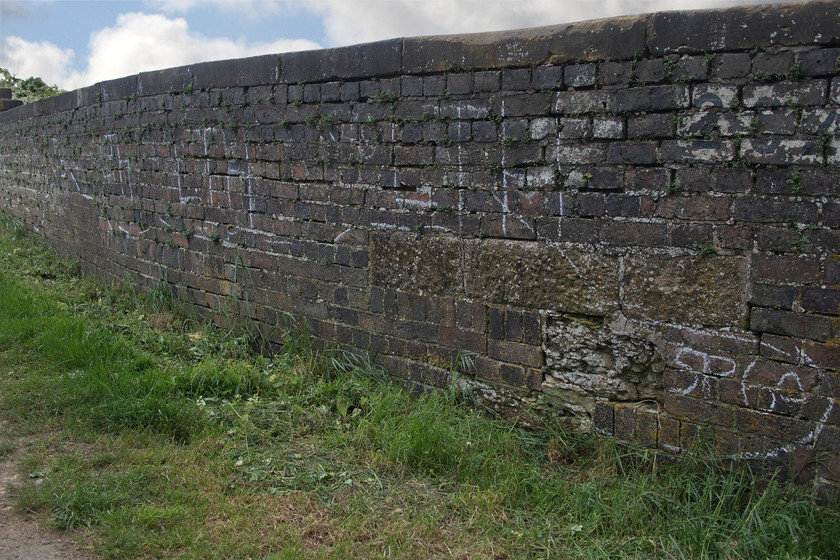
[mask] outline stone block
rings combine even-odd
[[[665,257],[657,255],[636,254],[625,259],[624,284],[622,291],[622,307],[628,316],[633,318],[663,320],[671,322],[700,324],[712,327],[745,327],[748,308],[746,299],[747,281],[747,261],[741,257],[718,256],[712,257]]]
[[[783,336],[789,336],[809,339],[821,342],[824,342],[834,337],[834,326],[832,321],[827,317],[816,315],[809,315],[788,311],[755,307],[751,309],[750,322],[750,329],[757,332],[777,334]]]
[[[466,241],[465,250],[466,291],[469,297],[482,298],[489,302],[542,309],[551,309],[587,313],[604,313],[617,308],[617,258],[609,256],[582,252],[571,248],[563,250],[530,242],[515,242],[499,240]]]
[[[399,75],[401,66],[402,39],[390,39],[384,41],[337,48],[287,53],[280,55],[280,72],[279,79],[285,83],[312,82],[373,77],[378,76]]]
[[[815,43],[831,43],[840,39],[840,7],[829,1],[818,1],[806,5],[786,4],[770,4],[725,10],[666,12],[655,14],[651,17],[648,45],[653,54],[666,54],[672,52],[706,53],[724,49],[732,51],[752,49],[756,45],[791,45]]]
[[[370,254],[371,281],[373,285],[412,292],[424,292],[436,295],[455,295],[461,293],[462,279],[461,260],[462,246],[459,240],[443,236],[428,236],[406,233],[386,235],[372,235]]]

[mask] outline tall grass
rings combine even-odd
[[[161,284],[147,297],[126,286],[110,290],[61,272],[69,268],[35,250],[27,239],[14,239],[8,224],[0,227],[0,353],[6,364],[13,355],[21,366],[16,375],[3,381],[3,410],[34,428],[46,422],[72,433],[92,432],[144,451],[123,451],[130,458],[77,456],[53,458],[41,484],[25,487],[20,502],[29,509],[47,508],[58,528],[89,527],[98,532],[102,551],[113,557],[208,556],[296,558],[309,556],[300,538],[284,549],[247,541],[233,534],[203,540],[205,519],[215,511],[226,511],[232,527],[253,539],[251,524],[259,524],[252,509],[234,509],[240,500],[273,500],[302,494],[317,496],[347,534],[324,550],[320,557],[385,557],[381,544],[357,550],[366,526],[373,522],[397,557],[444,556],[432,548],[419,550],[399,537],[432,541],[441,538],[441,524],[455,527],[444,535],[473,557],[492,557],[494,549],[516,558],[837,558],[840,508],[820,506],[801,489],[783,487],[696,457],[673,463],[655,460],[654,451],[628,448],[592,436],[547,429],[536,432],[494,417],[454,390],[414,395],[391,382],[367,358],[315,351],[305,333],[288,333],[283,351],[273,357],[250,354],[241,332],[220,330],[197,320]],[[437,522],[408,521],[381,504],[421,504],[416,517]]]

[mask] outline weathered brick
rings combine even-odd
[[[813,425],[808,422],[771,414],[744,409],[735,410],[735,428],[743,433],[752,433],[780,439],[786,442],[809,442],[813,436]]]
[[[800,71],[803,76],[821,76],[833,74],[837,72],[837,57],[840,56],[840,48],[821,48],[813,50],[799,53],[798,60]]]
[[[762,356],[773,360],[782,361],[796,364],[799,363],[802,353],[801,345],[799,341],[793,339],[765,333],[761,337],[761,341],[760,352]]]
[[[597,70],[596,64],[588,64],[580,64],[567,66],[564,70],[563,83],[568,87],[585,87],[595,85]]]
[[[799,223],[815,223],[817,216],[817,206],[811,202],[796,202],[765,200],[756,200],[740,199],[735,202],[735,216],[736,220],[745,222],[784,223],[788,221]]]
[[[840,371],[840,348],[836,346],[810,341],[805,341],[802,347],[803,363],[815,367],[832,369]],[[832,396],[840,397],[840,383],[837,386],[837,393]]]
[[[650,114],[632,115],[627,120],[627,136],[631,139],[639,139],[662,138],[673,137],[675,133],[676,119],[671,115],[667,113],[654,113]]]
[[[829,318],[816,315],[809,315],[793,312],[754,307],[751,312],[750,327],[754,332],[767,332],[780,335],[806,338],[822,342],[826,341],[833,337],[834,329],[833,323]]]
[[[602,401],[597,401],[593,407],[592,416],[593,429],[597,432],[604,435],[614,435],[614,407],[613,403]]]
[[[507,362],[519,364],[534,367],[541,367],[543,360],[543,353],[541,347],[519,343],[493,339],[489,339],[487,352],[490,357]]]
[[[567,91],[555,93],[553,108],[554,113],[570,115],[585,113],[609,113],[615,111],[615,93],[609,91],[597,90],[591,90],[587,91]]]
[[[743,102],[746,107],[753,107],[782,106],[791,104],[804,105],[822,105],[827,91],[828,83],[824,80],[813,80],[806,82],[781,82],[773,84],[747,84],[743,89]]]
[[[688,107],[690,99],[688,85],[663,85],[625,89],[616,92],[616,110],[620,112],[625,111],[661,111]]]
[[[836,315],[840,314],[840,290],[827,288],[807,287],[802,291],[802,305],[805,311],[809,311],[832,315]]]
[[[814,259],[808,258],[774,255],[757,255],[752,259],[751,278],[756,281],[765,280],[776,281],[782,283],[797,283],[806,284],[815,282],[819,269],[819,262]]]
[[[697,84],[692,91],[692,105],[697,108],[703,109],[715,107],[720,108],[729,108],[738,95],[738,87],[730,84]]]

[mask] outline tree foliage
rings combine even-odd
[[[42,99],[54,96],[64,91],[59,88],[55,85],[48,85],[39,77],[31,77],[24,79],[19,78],[13,75],[8,69],[0,68],[0,88],[11,88],[12,92],[12,98],[21,100],[25,103],[30,103]]]

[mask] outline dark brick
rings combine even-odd
[[[802,305],[805,311],[811,311],[825,314],[836,315],[840,314],[840,290],[827,288],[807,287],[803,289],[802,298]]]
[[[609,144],[607,161],[612,164],[652,164],[657,162],[657,144],[650,142],[626,143],[618,142]]]
[[[736,78],[745,77],[750,72],[751,58],[748,53],[716,53],[711,63],[711,68],[713,77],[718,78]]]
[[[620,403],[614,404],[613,419],[613,435],[617,438],[626,441],[635,441],[636,429],[635,413],[632,404]]]
[[[508,310],[505,314],[505,334],[504,338],[509,341],[520,342],[522,341],[523,327],[522,315],[521,313]]]
[[[802,75],[805,76],[819,76],[835,74],[838,68],[837,64],[837,60],[840,55],[840,48],[824,48],[799,53],[798,58]]]
[[[783,51],[774,54],[763,52],[758,53],[754,56],[752,64],[752,73],[756,76],[760,75],[783,76],[789,72],[794,62],[794,53],[790,51]]]
[[[470,93],[472,86],[472,75],[469,73],[453,73],[446,76],[446,90],[448,93],[458,95]]]
[[[599,66],[599,72],[600,84],[604,86],[628,85],[632,74],[632,64],[628,62],[602,62]]]
[[[613,403],[597,400],[593,408],[592,417],[593,428],[597,432],[604,435],[614,435],[614,407]]]
[[[541,367],[543,359],[542,347],[500,340],[488,339],[488,355],[493,358],[507,362],[520,364],[535,367]]]
[[[816,315],[807,315],[793,312],[754,307],[751,312],[750,325],[751,330],[762,333],[767,332],[780,335],[799,337],[824,342],[833,337],[834,330],[832,321],[828,318]]]
[[[667,113],[654,113],[650,114],[635,115],[628,118],[627,123],[628,130],[627,134],[629,139],[644,139],[674,137],[676,122],[672,115]]]
[[[760,352],[762,356],[773,360],[782,361],[795,364],[799,362],[802,351],[800,342],[790,338],[781,337],[766,333],[761,336]]]
[[[528,69],[517,69],[515,70],[506,70],[502,71],[502,89],[508,91],[512,90],[519,91],[528,90],[531,86],[531,71]]]
[[[661,111],[689,107],[690,101],[688,86],[684,85],[662,85],[619,90],[616,94],[616,110],[620,112],[627,111]]]
[[[840,347],[809,341],[805,341],[802,346],[803,362],[814,367],[826,368],[840,371]],[[840,379],[835,386],[836,390],[826,394],[840,399]],[[827,374],[825,379],[829,379],[829,374]]]
[[[735,410],[735,428],[743,433],[757,434],[779,439],[786,442],[798,442],[811,438],[813,427],[811,423],[786,417],[743,409]]]
[[[815,282],[819,271],[819,263],[815,259],[773,255],[754,255],[752,262],[751,277],[755,280],[773,280],[783,283],[796,283],[807,284]]]
[[[603,238],[606,243],[617,245],[635,245],[645,247],[654,247],[665,245],[667,229],[665,223],[627,222],[608,221],[603,227]]]
[[[481,72],[476,72],[473,79],[473,90],[476,92],[492,92],[499,91],[501,80],[501,71],[483,71]]]
[[[742,199],[735,202],[735,220],[747,222],[782,223],[792,220],[797,223],[815,223],[817,216],[817,208],[815,204],[810,202],[765,201]]]
[[[633,69],[633,75],[638,81],[648,83],[659,82],[665,79],[666,73],[664,59],[658,58],[656,59],[645,59],[638,61]]]
[[[503,339],[505,334],[504,317],[504,310],[492,307],[488,309],[489,327],[489,334],[490,338],[499,340]]]
[[[840,260],[826,260],[823,264],[823,282],[827,284],[834,285],[840,284]]]
[[[818,383],[817,371],[813,368],[800,366],[762,359],[758,359],[750,363],[744,375],[744,382],[753,385],[762,385],[777,388],[801,391],[811,391]]]
[[[564,69],[563,82],[567,87],[587,87],[595,85],[597,73],[597,65],[591,64],[581,64],[568,66]]]

